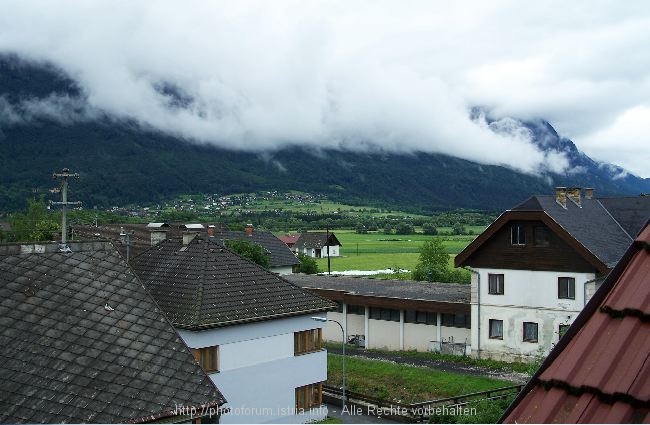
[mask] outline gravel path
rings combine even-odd
[[[360,349],[348,349],[346,346],[346,356],[356,357],[368,359],[381,360],[420,367],[475,376],[483,376],[512,382],[516,384],[525,384],[531,377],[524,373],[499,370],[491,369],[483,367],[467,365],[460,363],[448,362],[440,360],[431,360],[401,355],[398,353],[385,353]],[[341,355],[341,349],[333,348],[329,347],[328,352]]]

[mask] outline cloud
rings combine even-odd
[[[644,53],[650,34],[650,5],[644,2],[564,1],[522,6],[516,1],[453,3],[412,2],[407,6],[395,1],[353,2],[193,2],[191,7],[177,2],[79,1],[6,1],[0,5],[0,51],[17,53],[24,58],[55,63],[78,83],[86,106],[65,97],[13,108],[27,114],[61,115],[65,119],[83,119],[96,114],[133,121],[185,139],[234,149],[271,150],[296,144],[349,150],[380,149],[396,152],[439,152],[487,164],[501,164],[529,172],[562,171],[568,164],[561,154],[541,152],[514,121],[506,131],[473,119],[468,111],[475,105],[486,105],[496,117],[545,118],[589,153],[617,149],[595,136],[618,122],[621,114],[650,96],[650,58]],[[644,149],[634,138],[629,151]],[[620,165],[628,166],[629,157],[620,157]]]

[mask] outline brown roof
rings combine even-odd
[[[566,334],[551,353],[539,370],[506,413],[503,422],[534,423],[558,422],[563,423],[594,422],[607,423],[650,422],[650,223],[638,237]]]

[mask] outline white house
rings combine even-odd
[[[325,418],[328,409],[322,404],[322,382],[327,379],[326,351],[322,349],[322,323],[311,318],[336,307],[331,302],[308,292],[230,251],[213,238],[201,238],[189,233],[182,240],[169,238],[134,258],[132,265],[188,346],[193,349],[197,360],[221,390],[228,402],[225,407],[230,409],[221,416],[221,423],[301,423]]]
[[[464,355],[470,346],[470,286],[465,284],[414,282],[398,280],[378,280],[337,276],[324,276],[295,274],[287,278],[292,282],[338,304],[338,310],[327,312],[327,318],[339,322],[345,331],[347,340],[354,339],[359,345],[371,348],[394,350],[440,351],[447,353]],[[335,323],[329,322],[323,333],[325,339],[331,341],[341,341],[342,335],[341,328]]]
[[[341,244],[334,233],[316,232],[307,232],[301,234],[292,249],[295,253],[302,253],[311,257],[318,258],[336,257],[340,256],[340,250]]]
[[[584,198],[579,188],[557,188],[555,196],[535,196],[503,214],[455,258],[456,266],[469,267],[473,271],[471,305],[472,312],[471,341],[473,355],[510,360],[529,360],[546,355],[567,329],[595,291],[597,286],[617,262],[650,216],[650,197],[594,198],[592,189],[586,189]]]

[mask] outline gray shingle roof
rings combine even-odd
[[[161,307],[176,326],[189,329],[197,329],[224,326],[240,323],[264,320],[328,310],[334,307],[332,303],[312,294],[230,251],[214,240],[197,237],[187,245],[176,239],[168,239],[141,254],[132,261],[132,265]]]
[[[248,241],[259,244],[270,253],[269,261],[271,267],[286,266],[291,266],[300,264],[300,262],[292,252],[287,245],[269,231],[255,230],[249,237],[245,232],[239,231],[224,231],[215,233],[215,237],[222,241],[234,239]]]
[[[171,416],[176,406],[218,405],[225,401],[210,379],[196,363],[192,354],[146,290],[112,245],[105,242],[69,243],[73,253],[65,254],[56,251],[57,245],[0,245],[0,422],[59,423],[84,423],[142,422]],[[43,253],[29,253],[25,246]]]
[[[319,249],[324,247],[328,245],[327,232],[306,232],[302,233],[296,242],[295,246],[297,249],[308,248],[315,248]],[[329,235],[329,245],[341,245],[334,233],[330,232]]]
[[[434,283],[398,280],[386,280],[333,276],[325,276],[298,274],[286,276],[294,284],[307,288],[343,291],[364,296],[385,297],[402,299],[466,303],[470,303],[470,285],[466,284],[446,283]]]
[[[534,196],[515,207],[512,211],[543,211],[607,266],[611,268],[617,263],[638,232],[650,217],[650,198],[646,196],[623,198],[582,199],[580,207],[568,199],[565,209],[557,203],[554,196]]]

